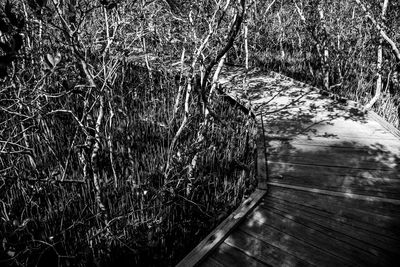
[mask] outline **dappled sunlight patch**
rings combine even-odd
[[[266,221],[266,219],[260,211],[256,208],[251,214],[249,217],[246,221],[246,225],[250,227],[259,226],[263,225]]]

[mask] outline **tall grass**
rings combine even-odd
[[[248,117],[215,96],[212,100],[211,107],[219,116],[206,131],[206,137],[202,144],[195,144],[200,118],[198,113],[193,114],[173,153],[168,150],[170,142],[179,125],[183,115],[181,110],[175,123],[170,123],[177,87],[175,77],[160,73],[154,79],[154,88],[149,88],[149,78],[146,70],[132,66],[125,66],[125,78],[120,77],[113,89],[113,102],[116,114],[112,128],[108,129],[113,135],[114,157],[119,186],[113,187],[112,168],[109,159],[109,151],[103,149],[100,158],[102,169],[102,200],[105,206],[107,220],[103,219],[97,206],[93,181],[83,179],[83,166],[79,159],[79,146],[73,147],[66,179],[61,182],[61,175],[51,175],[56,165],[52,163],[48,147],[60,148],[55,155],[68,154],[76,128],[71,120],[62,116],[56,116],[48,122],[53,144],[37,143],[36,151],[42,151],[44,165],[40,180],[32,179],[24,170],[26,164],[14,170],[15,177],[1,176],[0,211],[1,221],[0,234],[3,244],[0,250],[1,266],[173,266],[217,224],[232,211],[255,186],[254,163],[254,124]],[[195,152],[200,155],[191,192],[187,192],[187,169]],[[49,136],[43,127],[31,134],[44,141],[43,136]],[[167,174],[165,169],[167,158],[171,157],[170,169]],[[84,142],[84,136],[77,135],[75,144]],[[107,141],[104,135],[104,149]]]

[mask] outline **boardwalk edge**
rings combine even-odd
[[[175,266],[179,267],[183,267],[194,266],[198,265],[201,261],[213,251],[213,249],[223,242],[233,229],[235,229],[240,222],[242,222],[246,215],[250,213],[262,199],[266,193],[266,190],[256,189],[240,206],[221,223],[205,238],[188,254]]]
[[[400,130],[396,128],[382,117],[375,112],[370,110],[369,112],[368,110],[368,114],[370,117],[372,119],[379,123],[379,124],[389,132],[399,139],[400,139]]]

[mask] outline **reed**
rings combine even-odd
[[[180,138],[174,151],[168,173],[164,169],[168,158],[170,142],[184,114],[180,111],[175,122],[170,124],[177,86],[173,76],[161,73],[156,76],[154,90],[150,90],[148,77],[145,70],[132,66],[128,69],[130,78],[117,82],[113,88],[115,112],[114,127],[103,130],[113,133],[113,155],[117,177],[117,186],[115,187],[105,131],[99,160],[101,164],[101,198],[106,210],[106,221],[99,211],[95,197],[95,188],[92,179],[83,180],[83,167],[79,160],[79,149],[73,148],[64,180],[50,175],[57,166],[49,147],[60,148],[53,154],[60,155],[67,154],[76,130],[65,117],[57,116],[47,122],[50,133],[42,130],[33,135],[37,151],[41,151],[43,165],[40,180],[34,179],[24,172],[25,162],[14,171],[21,179],[2,178],[3,184],[0,189],[0,212],[2,219],[0,233],[4,240],[0,258],[3,264],[17,266],[115,266],[128,264],[138,266],[173,266],[215,226],[230,213],[255,186],[254,163],[254,124],[247,116],[214,95],[210,106],[220,117],[212,122],[206,131],[204,142],[195,145],[201,114],[192,113],[189,124]],[[195,152],[200,155],[191,192],[187,193],[187,169]],[[84,142],[84,136],[77,134],[76,145]],[[195,96],[192,105],[197,101]]]

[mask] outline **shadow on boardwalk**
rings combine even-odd
[[[226,71],[221,83],[234,98],[251,109],[256,116],[259,128],[259,140],[268,164],[264,174],[260,174],[260,186],[269,191],[262,201],[205,261],[202,266],[292,266],[296,265],[333,266],[395,266],[400,259],[400,140],[368,114],[361,111],[356,103],[342,99],[274,73],[267,75],[263,71],[255,70],[249,72],[246,79],[243,70],[233,68]],[[245,84],[249,86],[247,91],[242,90]]]

